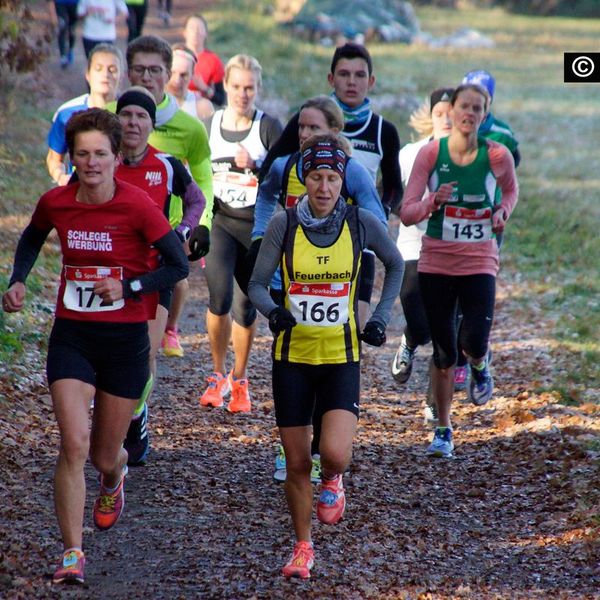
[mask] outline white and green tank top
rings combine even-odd
[[[492,230],[492,215],[495,198],[497,198],[497,187],[496,178],[491,170],[486,140],[480,136],[478,140],[478,151],[475,159],[470,165],[460,166],[452,161],[448,148],[448,138],[440,139],[438,156],[434,169],[430,174],[428,187],[431,192],[437,191],[442,184],[457,181],[457,185],[450,200],[438,210],[434,211],[428,222],[426,233],[429,237],[454,242],[484,242],[496,237]]]

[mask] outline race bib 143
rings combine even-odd
[[[444,210],[443,229],[442,239],[447,241],[464,242],[480,242],[492,239],[492,208],[470,209],[459,207],[446,205]]]

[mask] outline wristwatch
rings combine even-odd
[[[139,294],[142,290],[142,284],[140,280],[138,279],[134,279],[129,281],[129,285],[130,289],[133,294]]]
[[[176,230],[176,232],[180,238],[182,242],[188,241],[191,235],[191,231],[190,227],[186,226]]]

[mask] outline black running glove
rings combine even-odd
[[[197,261],[208,253],[210,245],[210,233],[207,227],[203,225],[198,225],[193,230],[189,239],[189,245],[190,253],[188,256],[188,261]]]
[[[240,267],[237,269],[235,274],[237,282],[244,294],[248,295],[248,286],[254,269],[262,241],[262,237],[253,241],[244,258]]]
[[[379,347],[384,344],[386,340],[385,328],[386,327],[375,321],[368,321],[363,331],[360,335],[361,340],[370,345]]]
[[[292,328],[297,324],[296,320],[289,310],[281,306],[278,306],[271,311],[268,316],[270,329],[275,335],[281,332]]]

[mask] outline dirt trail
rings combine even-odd
[[[501,274],[496,323],[492,336],[497,393],[483,409],[467,404],[464,393],[457,395],[454,413],[457,446],[455,460],[429,460],[424,452],[431,435],[421,422],[429,348],[420,349],[412,378],[400,388],[389,375],[389,364],[401,336],[402,320],[398,304],[385,347],[364,349],[362,410],[352,466],[346,480],[348,506],[346,518],[336,528],[315,524],[316,567],[311,582],[284,581],[278,573],[292,546],[291,528],[282,488],[271,481],[276,437],[270,389],[270,334],[262,318],[250,365],[253,406],[251,415],[232,415],[223,410],[201,410],[197,401],[211,368],[204,318],[208,295],[199,263],[194,263],[190,279],[192,294],[181,325],[184,359],[160,358],[158,385],[150,406],[151,453],[146,466],[132,469],[126,487],[126,510],[119,525],[109,532],[97,532],[90,522],[96,474],[89,467],[85,530],[86,584],[82,589],[54,590],[48,580],[61,548],[52,503],[51,475],[56,454],[57,434],[46,389],[14,390],[15,402],[0,452],[4,505],[0,510],[0,597],[14,598],[74,597],[79,598],[390,598],[555,599],[600,598],[600,555],[597,514],[599,470],[598,455],[584,450],[590,434],[598,435],[598,412],[594,404],[571,409],[557,404],[553,396],[532,391],[542,386],[552,368],[544,320],[526,321],[517,301],[524,288],[506,273]],[[176,3],[174,27],[164,30],[152,11],[146,31],[176,37],[177,27],[191,1]],[[65,73],[51,65],[67,98],[81,92],[75,69]]]

